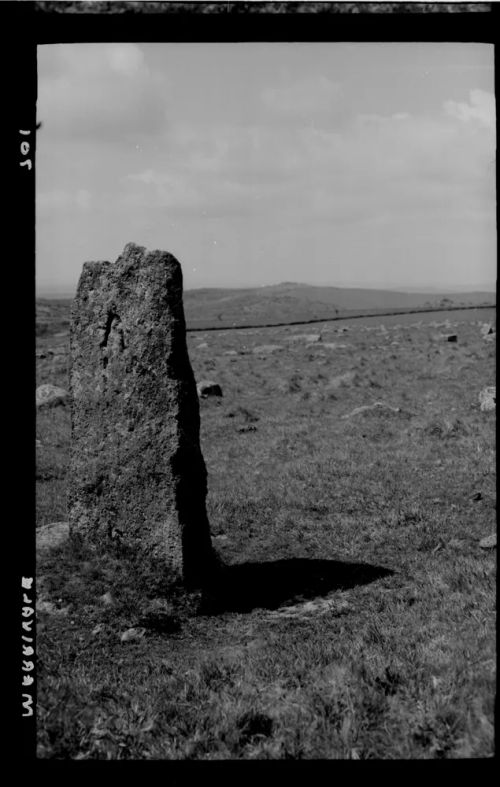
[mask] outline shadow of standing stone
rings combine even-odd
[[[118,544],[139,557],[161,562],[171,578],[192,587],[201,586],[215,565],[206,510],[207,475],[199,440],[199,405],[195,381],[188,356],[182,296],[182,273],[180,263],[166,251],[151,252],[130,242],[116,262],[85,262],[72,308],[70,337],[71,359],[70,381],[72,422],[69,504],[70,533],[97,550],[105,551]]]

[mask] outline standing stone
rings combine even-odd
[[[215,564],[205,503],[207,489],[206,470],[199,442],[199,405],[195,381],[187,350],[182,294],[182,272],[179,262],[166,251],[150,251],[129,242],[116,262],[85,262],[71,312],[71,351],[72,437],[69,502],[70,530],[86,543],[103,551],[117,541],[134,554],[164,565],[170,577],[183,580],[187,586],[202,585]]]

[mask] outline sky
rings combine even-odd
[[[401,289],[429,288],[448,289],[493,287],[496,279],[496,227],[494,53],[492,45],[469,43],[119,43],[39,45],[38,50],[37,154],[36,161],[36,291],[73,293],[85,260],[115,260],[128,242],[172,252],[182,265],[185,288],[259,286],[282,282]]]

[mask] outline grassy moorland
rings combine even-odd
[[[195,378],[220,382],[223,398],[201,400],[201,441],[209,477],[208,510],[215,548],[226,566],[221,585],[209,598],[184,601],[173,593],[165,606],[163,578],[135,574],[126,556],[95,557],[66,543],[38,555],[38,757],[46,758],[103,759],[363,759],[491,757],[493,753],[495,674],[495,594],[496,550],[481,549],[479,541],[495,530],[495,411],[480,412],[478,391],[495,383],[495,342],[482,339],[479,323],[495,319],[494,309],[334,322],[313,326],[187,334]],[[69,442],[69,411],[60,407],[38,414],[37,429],[37,526],[66,519],[65,491]],[[67,386],[67,334],[48,330],[38,337],[38,381]],[[121,633],[139,627],[139,638],[121,641]],[[456,332],[457,343],[445,341],[443,335]],[[358,410],[379,401],[389,406]],[[321,334],[321,341],[308,341],[312,333]]]
[[[434,293],[402,292],[385,290],[320,286],[284,282],[279,284],[253,288],[209,288],[188,290],[184,291],[184,309],[188,329],[195,330],[239,326],[265,326],[299,322],[314,322],[361,315],[376,314],[386,315],[389,311],[405,311],[444,307],[455,308],[460,307],[495,306],[495,291],[478,291],[463,293]],[[67,329],[69,322],[70,299],[40,299],[37,304],[37,335],[41,336]]]

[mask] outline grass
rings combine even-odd
[[[477,322],[493,318],[483,311],[448,314],[346,321],[347,333],[338,335],[339,323],[324,323],[321,343],[288,342],[289,334],[306,332],[300,327],[188,334],[189,351],[196,379],[212,379],[222,385],[223,398],[201,400],[201,443],[209,475],[208,511],[215,548],[227,567],[222,586],[210,597],[182,597],[162,576],[140,572],[127,555],[96,556],[68,543],[38,556],[38,597],[53,607],[38,613],[38,757],[45,758],[100,759],[430,759],[492,756],[495,683],[495,599],[496,551],[480,549],[479,540],[494,530],[496,518],[495,475],[495,413],[478,410],[478,391],[495,381],[495,345],[482,340]],[[37,525],[64,519],[70,417],[64,407],[38,417]],[[49,358],[39,360],[39,381],[67,385],[66,370]],[[448,318],[459,338],[455,345],[436,338],[434,322]],[[400,411],[378,408],[351,415],[355,408],[381,400]],[[131,627],[144,630],[140,638],[122,642],[119,635]],[[252,353],[255,346],[281,344],[282,351]],[[50,345],[54,340],[46,333],[38,340]]]

